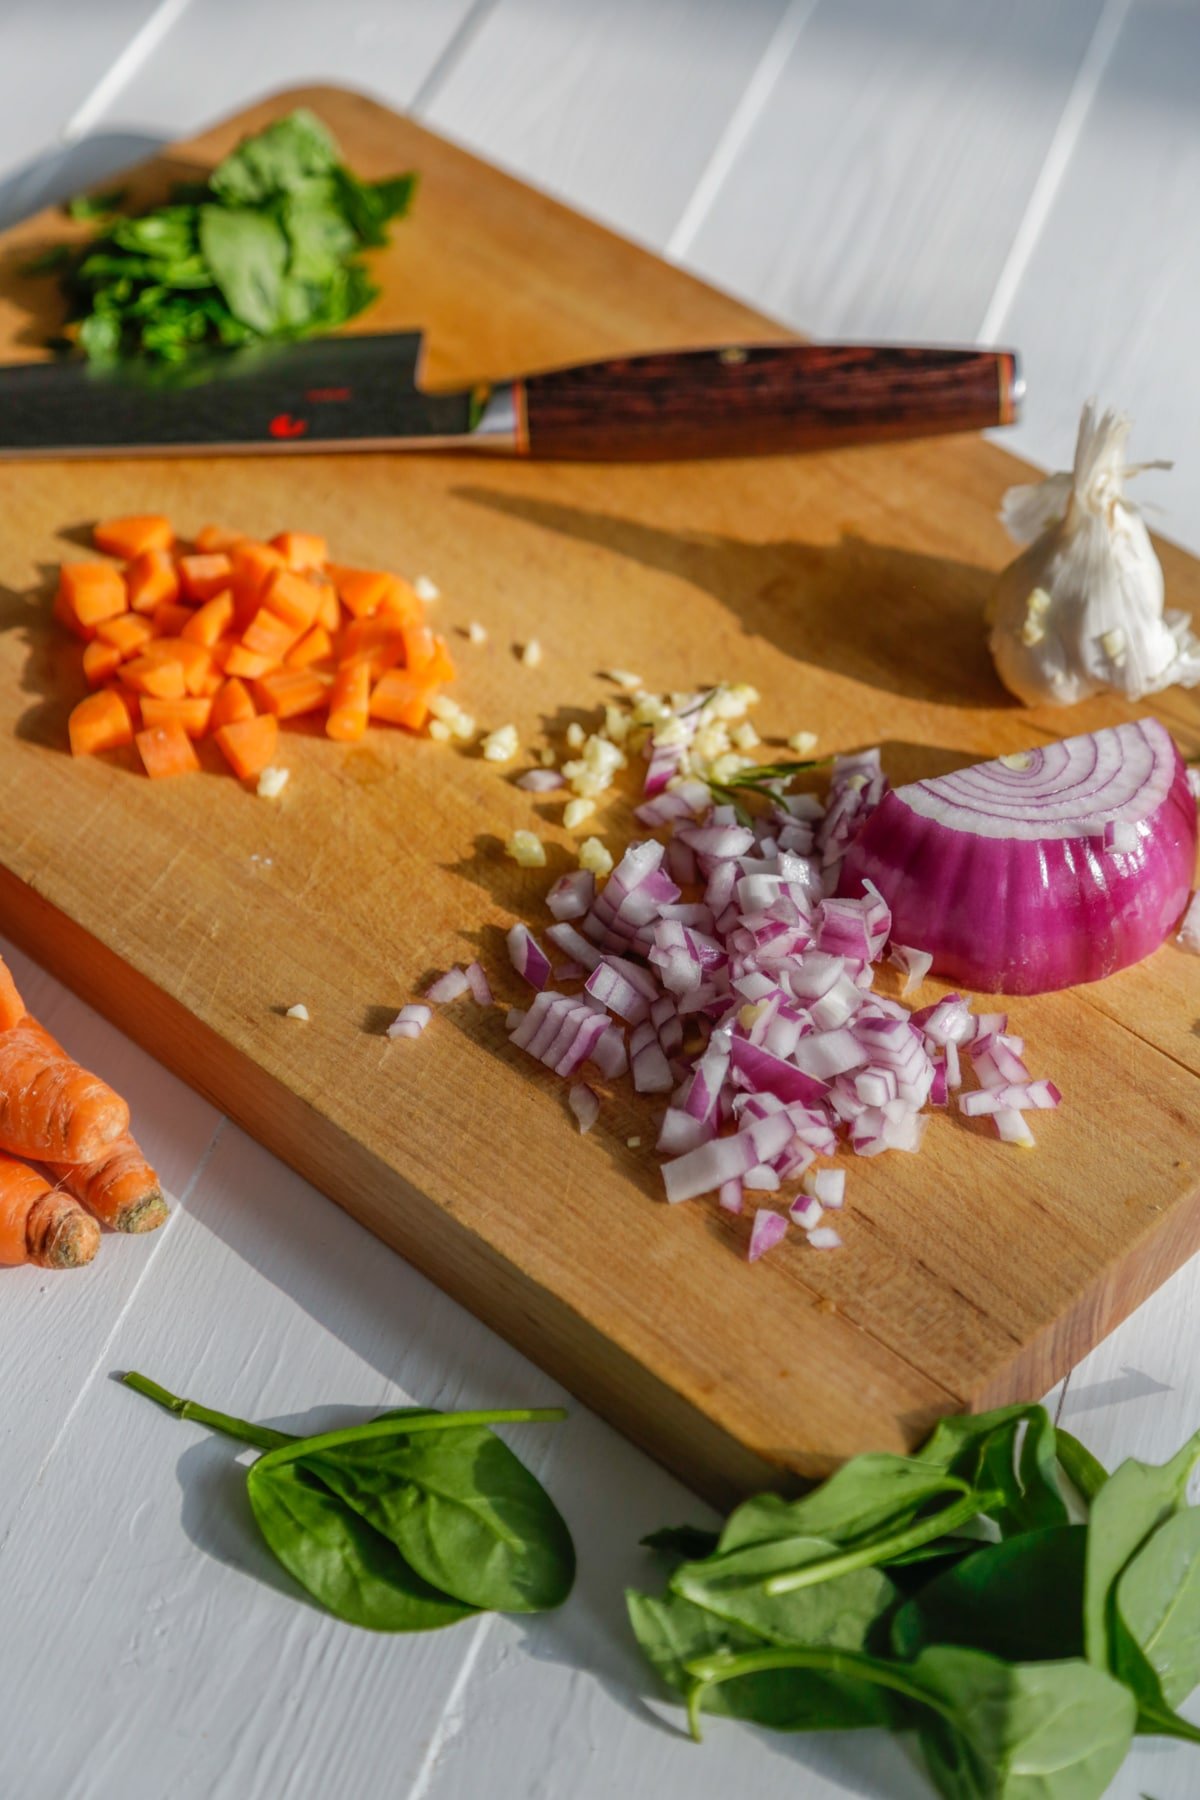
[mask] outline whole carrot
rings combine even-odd
[[[96,1160],[76,1165],[49,1162],[48,1167],[61,1186],[83,1204],[94,1217],[109,1228],[124,1233],[144,1233],[163,1224],[169,1211],[158,1178],[134,1138],[127,1132],[106,1148]]]
[[[50,1269],[81,1266],[93,1260],[100,1243],[99,1225],[72,1197],[53,1187],[41,1175],[18,1160],[0,1154],[0,1263],[15,1265],[31,1262]]]
[[[20,1023],[0,1032],[0,1150],[46,1162],[78,1164],[96,1160],[129,1127],[129,1106],[99,1078],[81,1069],[37,1022],[27,1015]]]

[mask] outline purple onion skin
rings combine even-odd
[[[892,938],[932,953],[934,973],[981,992],[1037,994],[1098,980],[1146,958],[1168,937],[1185,909],[1192,884],[1197,849],[1197,807],[1177,748],[1175,777],[1164,801],[1143,825],[1138,850],[1120,854],[1104,851],[1102,836],[1052,839],[989,839],[954,830],[912,811],[898,789],[887,793],[850,846],[842,866],[838,894],[860,895],[866,878],[875,883],[892,909]]]

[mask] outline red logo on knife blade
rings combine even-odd
[[[304,435],[308,429],[308,420],[296,418],[287,413],[281,413],[270,420],[268,428],[270,435],[277,438],[294,438]]]

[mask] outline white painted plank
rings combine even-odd
[[[701,221],[689,217],[672,250],[698,272],[805,329],[827,336],[973,340],[1100,14],[1100,0],[1014,0],[1007,6],[964,7],[950,0],[821,0],[802,31]]]
[[[105,0],[103,5],[75,6],[66,19],[61,8],[35,0],[10,0],[0,11],[0,68],[3,74],[3,105],[0,109],[0,227],[144,154],[144,146],[121,141],[92,143],[84,153],[61,140],[72,135],[72,121],[81,118],[87,130],[87,106],[139,34],[147,32],[164,6],[173,11],[179,0]]]
[[[303,1602],[257,1541],[236,1465],[239,1448],[172,1419],[110,1378],[113,1371],[134,1366],[189,1396],[283,1426],[317,1428],[412,1398],[439,1406],[554,1401],[553,1384],[234,1127],[226,1127],[148,1282],[127,1310],[37,1487],[0,1550],[0,1677],[9,1714],[23,1723],[0,1744],[0,1792],[38,1796],[192,1800],[222,1794],[269,1799],[400,1795],[420,1776],[442,1709],[484,1624],[399,1640],[345,1627]],[[526,1427],[509,1438],[534,1466],[547,1459],[556,1427]]]
[[[192,0],[168,34],[113,98],[105,119],[179,139],[269,92],[306,83],[335,83],[360,89],[400,109],[408,107],[475,8],[471,0],[313,0]]]
[[[1134,414],[1137,425],[1131,449],[1135,459],[1175,458],[1173,473],[1149,475],[1138,484],[1138,494],[1163,508],[1151,521],[1168,536],[1200,551],[1200,369],[1192,352],[1200,263],[1196,197],[1200,187],[1200,8],[1161,0],[1138,0],[1126,21],[1003,324],[1003,335],[1022,346],[1029,383],[1025,421],[1011,437],[1013,447],[1052,467],[1069,461],[1082,401],[1091,393]]]
[[[128,1237],[105,1233],[96,1262],[82,1271],[49,1271],[30,1267],[0,1270],[3,1289],[0,1336],[15,1402],[0,1409],[0,1544],[4,1540],[64,1426],[75,1401],[122,1314],[141,1284],[152,1294],[151,1268],[172,1230],[170,1223],[153,1235]],[[130,1102],[135,1130],[174,1204],[183,1193],[218,1124],[219,1114],[44,972],[10,947],[0,943],[28,1006],[83,1064],[108,1080]]]
[[[743,0],[734,8],[719,0],[556,0],[505,0],[488,15],[424,111],[427,122],[626,233],[660,247],[684,209],[726,122],[788,10],[788,0]]]

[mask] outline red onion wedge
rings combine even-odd
[[[873,882],[891,907],[893,935],[903,942],[917,941],[932,955],[937,973],[985,992],[1038,993],[1099,979],[1148,956],[1178,923],[1191,887],[1197,844],[1196,806],[1181,757],[1166,729],[1155,719],[1143,719],[1064,740],[885,793],[845,853],[838,892],[853,896]]]
[[[748,1249],[748,1261],[755,1262],[781,1241],[787,1232],[787,1219],[782,1215],[761,1207],[754,1215]]]
[[[550,977],[551,970],[549,961],[524,923],[516,923],[507,934],[507,946],[510,960],[515,971],[532,986],[539,991],[545,988]]]

